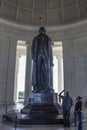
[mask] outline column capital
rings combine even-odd
[[[63,58],[62,52],[54,52],[53,55],[56,56],[57,59],[62,58]]]

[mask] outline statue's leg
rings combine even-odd
[[[47,90],[49,86],[49,71],[47,58],[44,54],[43,56],[42,63],[42,81],[43,85],[42,86],[44,90]]]
[[[39,55],[38,60],[37,67],[38,65],[37,70],[37,79],[38,85],[37,83],[38,87],[38,91],[42,90],[41,89],[41,55],[40,57]]]

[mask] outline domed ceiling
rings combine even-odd
[[[0,0],[0,17],[1,17],[5,19],[16,23],[28,25],[52,25],[50,26],[66,24],[74,22],[85,19],[87,18],[87,0]]]

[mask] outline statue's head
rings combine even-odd
[[[45,27],[40,27],[39,32],[41,34],[45,34],[46,32]]]

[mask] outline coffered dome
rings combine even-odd
[[[57,25],[61,25],[70,23],[85,19],[87,18],[87,0],[0,0],[0,17],[2,17],[2,18],[16,23],[28,25],[50,25],[52,26]]]

